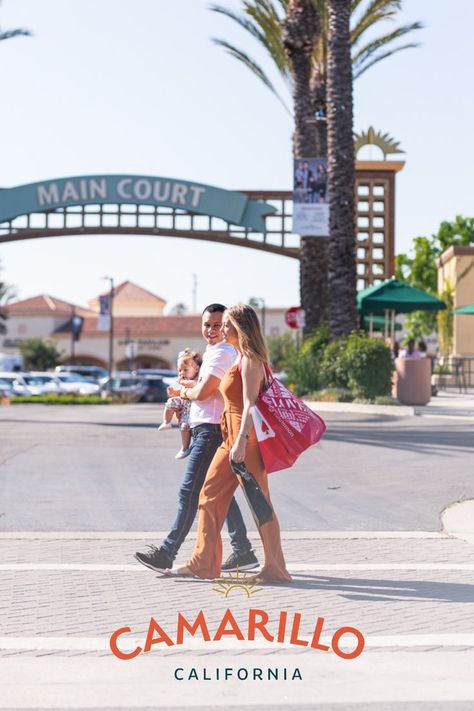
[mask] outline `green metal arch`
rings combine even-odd
[[[204,184],[163,177],[135,175],[94,175],[92,176],[76,176],[43,181],[0,190],[0,224],[10,221],[19,216],[50,211],[58,208],[94,204],[137,204],[166,207],[191,211],[200,214],[223,219],[230,224],[261,232],[265,229],[265,216],[273,214],[276,210],[273,206],[260,200],[251,199],[245,193],[227,190]]]

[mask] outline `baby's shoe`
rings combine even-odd
[[[175,459],[179,460],[182,459],[186,458],[190,453],[191,451],[191,447],[187,448],[189,449],[185,449],[181,448],[175,456]]]
[[[158,431],[170,430],[172,427],[171,423],[166,423],[164,422],[157,427]]]

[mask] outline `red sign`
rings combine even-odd
[[[299,328],[303,328],[305,325],[305,311],[299,307],[291,307],[286,311],[285,316],[285,321],[288,326],[295,329]]]

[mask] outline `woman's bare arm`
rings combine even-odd
[[[255,403],[260,392],[263,376],[263,366],[261,362],[256,360],[243,357],[241,370],[243,387],[243,397],[244,405],[242,415],[242,420],[239,433],[233,446],[230,453],[230,458],[238,463],[244,461],[246,452],[247,439],[253,425],[251,414],[251,408]]]

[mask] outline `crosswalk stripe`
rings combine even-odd
[[[0,540],[9,540],[13,539],[26,540],[150,540],[156,541],[164,538],[168,535],[169,531],[58,531],[2,531],[0,535]],[[332,531],[298,530],[281,531],[282,540],[355,539],[438,539],[450,540],[448,536],[442,531],[396,530],[391,531],[337,530]],[[259,539],[258,531],[249,531],[249,537]],[[196,540],[197,534],[193,532],[187,536],[187,540]],[[223,532],[223,538],[228,538],[227,534]]]
[[[290,573],[307,572],[354,571],[474,571],[474,563],[410,563],[372,563],[368,562],[360,563],[315,563],[294,563],[287,566]],[[134,564],[74,563],[5,563],[0,565],[0,572],[54,571],[61,571],[65,572],[76,571],[101,572],[147,572],[139,563]]]

